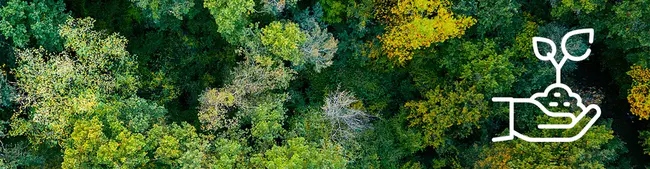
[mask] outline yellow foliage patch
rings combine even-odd
[[[388,24],[387,31],[379,38],[382,44],[382,49],[389,58],[395,60],[401,64],[412,59],[412,51],[429,47],[432,43],[443,42],[448,39],[458,37],[464,34],[465,30],[476,23],[476,19],[465,16],[458,16],[453,13],[450,8],[452,3],[445,0],[410,0],[395,2],[390,1],[377,3],[383,5],[395,5],[391,7],[380,7],[376,13],[376,17]]]
[[[648,83],[650,80],[650,69],[644,68],[640,66],[633,66],[631,70],[626,73],[634,80],[632,88],[629,91],[627,99],[631,106],[630,110],[632,114],[639,116],[640,119],[650,119],[650,87]]]

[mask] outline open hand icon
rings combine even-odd
[[[589,44],[593,43],[594,33],[594,29],[588,29],[581,29],[572,31],[568,33],[562,38],[561,45],[561,49],[564,56],[559,62],[554,58],[556,51],[556,47],[553,41],[549,39],[538,37],[533,37],[533,47],[536,57],[544,61],[551,61],[556,70],[556,83],[552,84],[546,88],[544,92],[535,94],[529,98],[496,97],[491,99],[495,102],[509,102],[509,135],[493,138],[492,142],[511,140],[516,137],[529,142],[572,142],[582,137],[590,128],[601,115],[601,110],[598,106],[593,104],[585,107],[580,96],[572,91],[567,85],[561,83],[561,68],[567,60],[578,61],[586,59],[592,50],[588,49],[582,56],[572,56],[566,49],[566,43],[569,38],[574,35],[587,33],[589,36]],[[575,136],[569,137],[546,137],[540,138],[530,137],[515,131],[515,122],[514,118],[515,108],[515,103],[520,104],[532,104],[541,110],[544,114],[553,118],[569,118],[571,122],[568,124],[539,124],[536,128],[543,129],[572,129],[582,121],[588,121],[586,125]],[[537,43],[542,42],[551,45],[551,51],[545,56],[541,55]],[[555,112],[561,105],[565,108],[576,108],[580,112],[577,116],[571,112]]]

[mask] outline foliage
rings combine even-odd
[[[46,49],[52,51],[61,51],[63,42],[59,34],[59,25],[64,24],[69,15],[64,12],[65,8],[65,5],[62,0],[37,0],[33,1],[12,0],[7,1],[7,5],[0,8],[0,32],[7,38],[11,38],[15,47],[24,48],[32,46],[42,46]]]
[[[244,28],[248,25],[250,21],[248,17],[254,10],[255,2],[251,0],[234,0],[230,1],[210,0],[205,0],[204,3],[204,7],[208,9],[213,16],[218,26],[218,31],[222,37],[232,44],[239,44],[243,40],[244,34]]]
[[[7,108],[12,105],[12,104],[16,99],[16,92],[14,87],[10,85],[7,79],[7,77],[4,71],[0,71],[0,110]],[[2,132],[0,129],[0,133]],[[2,135],[1,133],[0,136]]]
[[[633,66],[631,70],[626,73],[631,76],[634,81],[633,85],[628,94],[627,99],[630,104],[630,111],[641,119],[647,120],[650,116],[650,98],[648,97],[650,94],[650,86],[649,88],[650,82],[650,69],[646,68],[642,68],[641,66]]]
[[[15,168],[33,166],[43,165],[44,157],[38,155],[29,150],[28,145],[23,142],[16,144],[11,144],[7,145],[3,144],[0,145],[0,165],[4,168]]]
[[[613,131],[610,127],[611,121],[602,125],[595,125],[580,139],[574,142],[566,143],[535,143],[523,141],[518,139],[507,142],[494,143],[488,147],[483,147],[483,151],[480,155],[481,160],[476,163],[474,167],[481,168],[509,168],[528,167],[533,166],[545,168],[608,168],[612,165],[626,165],[615,161],[621,154],[628,151],[623,145],[624,143],[614,137]],[[541,130],[533,131],[531,134],[541,137],[573,136],[579,130],[583,128],[585,120],[574,128],[566,131]],[[558,118],[552,119],[547,118],[540,121],[549,122],[559,122]]]
[[[267,49],[270,53],[284,60],[291,61],[295,65],[301,65],[305,62],[300,55],[300,50],[299,46],[306,41],[306,35],[300,31],[299,25],[291,22],[287,23],[273,22],[269,24],[269,25],[262,29],[261,42]]]
[[[650,41],[644,37],[650,36],[650,33],[641,30],[647,29],[649,25],[644,22],[647,18],[647,14],[649,11],[643,9],[643,7],[648,5],[649,1],[645,0],[639,1],[625,1],[617,4],[613,7],[613,11],[612,15],[614,15],[608,23],[608,28],[612,30],[609,32],[609,36],[619,36],[621,40],[617,46],[623,46],[625,50],[635,46],[642,46],[646,47],[650,46]]]
[[[505,40],[509,40],[513,38],[519,27],[518,23],[520,23],[522,19],[521,12],[521,3],[519,2],[507,0],[478,0],[474,1],[462,0],[454,3],[456,4],[452,6],[453,11],[458,11],[458,14],[463,14],[469,16],[471,16],[476,19],[475,30],[477,35],[481,37],[489,37],[502,38]]]
[[[132,73],[135,67],[134,58],[125,50],[126,40],[117,34],[109,35],[92,30],[93,19],[71,19],[61,30],[61,36],[66,39],[65,45],[67,50],[58,54],[47,53],[44,49],[30,49],[18,51],[19,65],[16,69],[17,85],[25,94],[18,98],[26,109],[13,116],[11,135],[26,135],[34,145],[45,143],[62,147],[63,157],[62,168],[78,168],[106,166],[121,168],[131,168],[145,164],[151,160],[147,156],[153,148],[145,146],[159,142],[166,143],[165,137],[157,138],[154,134],[167,112],[164,108],[133,95],[137,89],[137,77]],[[198,144],[187,140],[198,138],[193,127],[186,125],[182,132],[172,126],[173,135],[188,144]],[[192,165],[197,166],[196,162],[186,160],[196,158],[196,151],[191,151],[170,161],[168,165]],[[189,150],[199,149],[187,144]],[[22,114],[29,118],[21,118]],[[176,136],[181,132],[182,136]]]
[[[511,85],[515,80],[516,72],[512,71],[514,67],[508,57],[509,56],[498,53],[496,43],[487,40],[482,42],[463,42],[459,44],[455,41],[449,43],[453,45],[443,47],[441,50],[442,59],[438,64],[447,70],[447,78],[451,79],[460,78],[464,82],[476,86],[477,91],[485,95],[490,96],[495,93],[501,93],[509,90]],[[432,86],[430,83],[425,86]]]
[[[0,168],[633,168],[645,165],[649,138],[644,122],[626,118],[628,107],[620,102],[627,98],[631,115],[647,120],[648,70],[648,1],[561,0],[538,1],[486,0],[326,0],[308,1],[286,0],[139,0],[117,1],[57,0],[0,1],[0,59],[3,71],[0,77]],[[593,52],[586,61],[566,63],[561,80],[582,97],[585,104],[598,104],[604,113],[583,138],[571,143],[529,143],[519,139],[503,142],[491,142],[491,138],[507,133],[507,106],[489,101],[494,97],[527,98],[553,83],[555,72],[551,63],[541,61],[532,54],[532,37],[551,38],[558,45],[564,33],[580,28],[595,28],[595,41],[589,44],[582,35],[569,39],[567,49],[576,55],[590,48]],[[535,106],[517,104],[516,127],[518,132],[534,137],[573,136],[577,130],[539,130],[537,124],[567,123],[566,119],[541,116]],[[542,52],[549,51],[548,46],[541,45]],[[564,56],[557,51],[556,60]]]
[[[375,6],[375,0],[356,0],[352,1],[340,0],[321,0],[313,7],[316,9],[322,7],[323,15],[322,20],[330,24],[337,24],[342,23],[349,24],[349,27],[362,31],[366,30],[366,27],[374,22],[372,19],[373,17]]]
[[[322,147],[318,147],[305,141],[305,138],[297,138],[288,139],[286,145],[282,146],[275,146],[271,149],[263,154],[259,154],[250,160],[259,167],[270,168],[312,168],[316,167],[333,168],[341,168],[345,167],[346,162],[337,149],[331,145],[323,144]]]
[[[177,20],[183,20],[184,17],[190,13],[191,8],[195,5],[193,0],[165,0],[161,1],[143,0],[130,0],[136,6],[142,10],[143,14],[147,17],[151,19],[154,25],[162,29],[166,29],[169,27],[178,26]]]
[[[486,104],[483,100],[483,95],[476,92],[476,88],[471,88],[467,90],[457,87],[449,89],[444,88],[449,92],[445,92],[445,90],[440,88],[435,89],[426,93],[425,96],[427,100],[421,101],[410,101],[403,106],[408,110],[409,127],[420,128],[425,144],[435,148],[443,144],[446,138],[464,138],[471,134],[473,128],[477,126],[477,121],[489,115],[485,113],[486,108]]]
[[[300,50],[302,51],[305,62],[313,64],[315,72],[319,72],[323,69],[332,65],[332,60],[338,49],[338,40],[334,38],[332,34],[328,32],[326,28],[321,29],[318,18],[320,18],[322,14],[318,9],[314,9],[314,14],[309,16],[310,10],[307,9],[303,12],[295,17],[295,18],[302,29],[306,36],[305,42],[300,46]]]
[[[275,139],[279,137],[286,132],[282,126],[284,123],[286,109],[283,106],[283,102],[287,99],[281,95],[275,95],[271,97],[278,97],[270,102],[265,102],[258,105],[252,110],[251,117],[251,121],[252,125],[251,130],[251,136],[257,139],[262,146],[269,145],[273,145]]]
[[[522,96],[528,97],[534,93],[542,90],[547,85],[552,83],[555,75],[555,68],[547,62],[541,62],[534,56],[531,42],[533,37],[537,36],[540,27],[538,23],[530,21],[528,21],[523,24],[523,28],[514,39],[512,46],[506,49],[504,53],[512,62],[516,69],[514,72],[520,72],[516,78],[517,79],[513,85],[517,90],[513,91]]]
[[[605,5],[606,0],[564,0],[560,1],[549,1],[553,7],[551,14],[555,17],[559,17],[563,15],[567,15],[571,14],[576,15],[580,15],[584,13],[589,14],[601,10]]]
[[[355,3],[355,1],[348,1],[328,0],[323,0],[321,1],[324,11],[325,14],[323,20],[330,23],[338,23],[342,21],[343,19],[341,18],[345,11],[348,5],[347,3]]]
[[[265,11],[273,14],[274,15],[278,15],[287,9],[295,8],[297,3],[297,0],[264,0],[262,1],[263,5],[263,10],[261,11]]]
[[[241,116],[246,116],[246,114],[240,113],[233,117],[228,117],[228,110],[234,107],[238,107],[242,109],[249,109],[254,107],[255,97],[251,97],[266,93],[270,90],[281,89],[287,89],[288,83],[292,78],[292,71],[281,66],[276,65],[266,58],[258,58],[261,60],[253,61],[248,60],[240,63],[240,66],[236,67],[232,72],[231,83],[220,89],[210,89],[202,94],[199,100],[201,103],[199,114],[199,120],[203,123],[202,128],[206,130],[218,130],[224,128],[235,128]]]
[[[639,137],[642,141],[641,140],[641,144],[643,147],[644,153],[650,155],[650,132],[648,131],[640,131]]]
[[[17,85],[24,93],[19,99],[25,109],[20,114],[15,114],[16,122],[12,124],[13,135],[29,134],[35,144],[45,141],[55,143],[69,137],[68,127],[76,122],[69,116],[89,114],[98,105],[98,101],[105,99],[117,99],[130,95],[136,91],[137,87],[136,78],[133,74],[133,57],[125,50],[126,40],[116,34],[108,35],[91,30],[93,19],[70,20],[61,29],[61,36],[66,39],[65,46],[71,51],[58,54],[47,53],[43,48],[37,49],[29,49],[18,51],[18,65],[16,69]],[[24,120],[17,117],[24,112],[30,119]]]
[[[153,160],[157,160],[164,164],[177,168],[200,168],[208,146],[206,140],[199,135],[194,127],[186,123],[179,125],[175,124],[164,126],[166,125],[155,125],[147,132],[146,146],[140,146],[153,149],[151,154],[154,156]]]
[[[474,18],[463,16],[456,16],[450,8],[451,2],[444,0],[437,0],[435,1],[399,1],[393,6],[380,7],[376,14],[378,19],[388,24],[387,31],[380,38],[382,44],[382,48],[388,57],[401,64],[412,59],[412,52],[429,46],[434,43],[447,41],[447,39],[459,37],[464,34],[465,30],[477,22]],[[388,4],[393,3],[389,1],[384,3]],[[436,17],[430,18],[431,15]]]

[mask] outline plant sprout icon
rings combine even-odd
[[[574,35],[583,34],[589,34],[588,40],[589,44],[593,44],[594,35],[594,31],[591,27],[586,29],[580,29],[568,32],[562,39],[560,47],[563,55],[562,59],[558,62],[554,57],[556,54],[556,46],[552,40],[540,37],[533,37],[532,41],[534,53],[537,58],[543,61],[551,61],[556,71],[556,83],[550,85],[541,93],[535,93],[529,98],[496,97],[492,98],[493,102],[509,102],[509,135],[493,138],[492,141],[495,142],[510,140],[516,137],[529,142],[570,142],[575,141],[583,136],[600,116],[601,110],[598,106],[594,104],[587,106],[583,104],[580,96],[572,91],[569,87],[561,82],[561,69],[567,60],[578,61],[586,59],[592,51],[588,48],[585,53],[580,56],[573,56],[567,51],[566,44],[568,39]],[[515,103],[525,103],[534,104],[548,116],[553,117],[562,117],[571,119],[571,124],[539,124],[536,128],[543,129],[570,129],[576,126],[591,110],[595,110],[595,113],[584,128],[576,135],[572,137],[550,137],[538,138],[526,136],[514,130],[514,107]],[[549,102],[548,105],[544,105],[536,99],[543,98],[559,98],[564,94],[576,100],[576,105],[582,112],[577,116],[570,112],[554,112],[550,111],[544,106],[557,107],[561,104],[565,107],[569,107],[572,103],[568,102]],[[551,51],[544,55],[540,54],[538,46],[538,42],[544,42],[551,46]]]

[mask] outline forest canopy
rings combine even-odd
[[[527,1],[497,0],[110,0],[1,0],[0,5],[0,168],[641,168],[650,166],[650,1],[574,0],[539,0]],[[592,51],[586,60],[566,63],[562,69],[562,81],[581,96],[584,105],[597,104],[602,110],[602,115],[582,138],[570,143],[534,143],[519,139],[493,143],[492,138],[508,134],[508,104],[491,101],[493,97],[527,98],[554,83],[556,72],[551,62],[541,61],[535,56],[532,37],[544,37],[556,44],[565,43],[569,54]],[[577,130],[540,130],[537,124],[568,123],[566,119],[549,117],[532,106],[521,106],[517,111],[517,132],[543,137],[572,137]],[[593,28],[593,43],[584,35],[561,40],[571,30]],[[549,46],[539,45],[542,53],[552,53]],[[562,52],[556,52],[551,59],[562,59]],[[568,106],[559,110],[571,113],[575,110]]]

